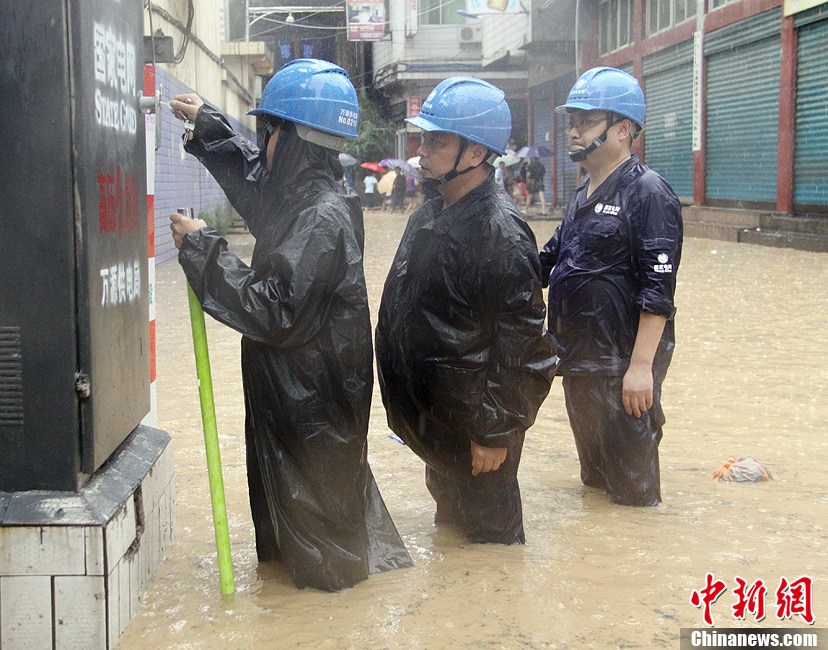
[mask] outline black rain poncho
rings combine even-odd
[[[367,433],[373,380],[370,320],[362,260],[364,235],[361,210],[355,194],[345,194],[336,153],[300,139],[291,123],[282,127],[271,173],[266,169],[264,152],[235,132],[215,109],[206,105],[198,112],[194,138],[184,147],[205,165],[247,224],[256,241],[250,267],[227,249],[226,242],[210,227],[186,236],[178,258],[206,313],[243,334],[241,359],[246,410],[246,436],[249,491],[259,560],[283,559],[297,586],[339,591],[364,579],[370,573],[412,564],[381,498],[367,461]]]
[[[439,519],[441,486],[434,486],[437,475],[481,493],[477,497],[484,500],[486,488],[494,496],[496,486],[514,486],[515,496],[510,503],[520,504],[516,478],[525,431],[530,427],[550,387],[557,360],[552,339],[543,326],[546,314],[541,285],[541,270],[534,235],[507,195],[490,174],[488,180],[444,211],[441,197],[431,199],[411,216],[385,284],[376,331],[376,349],[379,378],[389,425],[429,467],[427,483],[438,504]],[[480,474],[472,480],[470,441],[486,447],[507,447],[507,459],[497,471]],[[486,541],[522,542],[521,513],[495,512],[491,507],[487,516],[505,518],[491,527],[515,531],[515,535]]]

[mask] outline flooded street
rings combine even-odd
[[[828,255],[700,239],[686,239],[678,281],[677,346],[662,401],[667,418],[661,450],[662,506],[650,510],[613,506],[605,494],[581,486],[576,452],[558,378],[526,439],[520,473],[527,543],[523,548],[469,544],[454,531],[433,527],[433,503],[424,485],[422,462],[390,436],[376,384],[369,437],[369,458],[381,492],[416,566],[374,576],[352,589],[336,594],[296,589],[280,565],[257,565],[247,498],[239,343],[240,335],[209,319],[207,323],[237,594],[223,599],[220,593],[184,275],[176,262],[157,268],[158,426],[172,435],[176,462],[176,527],[169,553],[119,645],[123,650],[169,648],[251,649],[256,648],[677,648],[680,627],[702,627],[702,612],[689,603],[692,590],[703,589],[708,571],[728,585],[712,609],[717,627],[755,626],[751,613],[744,622],[733,618],[735,576],[767,587],[765,627],[805,627],[800,617],[777,621],[775,592],[782,578],[812,577],[815,627],[828,627],[828,354],[824,340],[828,326]],[[374,325],[383,282],[407,218],[369,211],[366,215],[365,269]],[[733,455],[753,457],[768,466],[776,481],[759,485],[714,482],[710,474]],[[556,222],[532,221],[540,246],[551,236]],[[231,248],[249,260],[251,238],[231,235]]]

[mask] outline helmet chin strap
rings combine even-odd
[[[467,173],[475,169],[485,162],[485,159],[477,165],[468,168],[462,171],[457,171],[458,164],[469,143],[465,138],[461,138],[460,147],[453,166],[453,169],[445,174],[433,180],[439,185],[444,185],[460,175]]]
[[[601,135],[595,139],[593,141],[587,148],[575,151],[569,151],[568,155],[571,161],[575,163],[583,162],[588,156],[606,141],[609,130],[615,123],[613,114],[609,114],[607,120],[607,127]]]

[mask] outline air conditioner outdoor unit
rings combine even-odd
[[[458,33],[458,38],[460,43],[480,43],[482,40],[482,26],[475,26],[467,25],[459,28]]]

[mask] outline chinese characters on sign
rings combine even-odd
[[[140,226],[138,215],[139,209],[138,179],[133,176],[122,171],[119,163],[114,170],[101,170],[97,178],[99,196],[98,219],[99,230],[102,234],[117,232],[119,239],[123,238],[124,233],[137,230]]]
[[[136,91],[136,55],[134,45],[112,29],[96,22],[93,27],[94,41],[93,61],[96,85],[94,102],[96,120],[99,125],[119,131],[124,131],[134,135],[137,130],[137,111],[133,104]]]
[[[101,307],[112,306],[136,302],[141,296],[141,267],[138,259],[127,263],[122,262],[100,269],[99,274],[102,282]]]
[[[406,98],[406,117],[411,118],[416,117],[420,112],[422,105],[422,98],[418,96],[410,96]],[[406,122],[406,131],[410,133],[417,133],[420,131],[418,127]]]
[[[782,576],[775,592],[776,618],[780,620],[791,619],[798,615],[806,624],[814,624],[812,604],[812,578],[803,576],[791,581]],[[742,578],[737,575],[734,579],[736,586],[733,590],[736,600],[731,606],[733,617],[743,621],[748,613],[758,622],[765,618],[765,598],[768,590],[761,579],[749,584]],[[703,609],[703,619],[706,625],[713,625],[712,606],[727,589],[726,582],[715,578],[713,574],[707,573],[705,579],[705,587],[691,592],[690,603],[695,607]]]
[[[370,41],[381,40],[385,33],[385,5],[384,1],[367,2],[359,0],[346,0],[346,17],[348,37],[348,41]]]
[[[704,58],[703,49],[703,32],[698,31],[694,33],[693,50],[692,94],[692,111],[691,134],[692,151],[696,152],[701,151],[702,145],[702,70]]]
[[[408,96],[406,102],[407,100],[407,105],[406,116],[409,118],[417,117],[420,112],[422,105],[422,98],[418,96]]]

